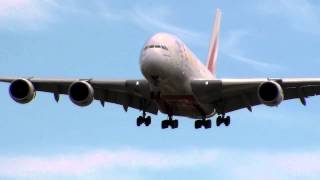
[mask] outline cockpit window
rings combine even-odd
[[[143,49],[146,50],[150,48],[160,48],[165,50],[168,51],[168,48],[166,46],[162,45],[151,45],[147,46]]]
[[[169,50],[168,49],[167,47],[162,45],[161,48],[165,50]]]

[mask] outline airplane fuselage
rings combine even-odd
[[[166,33],[158,33],[150,38],[145,44],[141,52],[140,63],[142,73],[145,77],[152,85],[154,90],[159,92],[160,96],[157,100],[157,102],[161,112],[171,115],[185,116],[194,118],[211,117],[215,112],[212,105],[200,104],[194,96],[190,84],[190,80],[199,80],[203,79],[210,80],[215,78],[212,74],[200,61],[192,52],[181,40],[174,36]]]

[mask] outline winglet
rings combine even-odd
[[[220,9],[217,9],[215,19],[213,30],[211,38],[210,46],[207,59],[207,67],[210,72],[215,76],[216,74],[216,63],[218,55],[219,43],[219,37],[221,18],[221,14],[222,14]]]

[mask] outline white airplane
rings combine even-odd
[[[178,120],[174,120],[172,116],[182,116],[196,119],[195,124],[196,129],[203,128],[207,129],[211,128],[212,124],[209,118],[218,115],[216,122],[217,126],[223,125],[230,126],[230,117],[226,115],[227,113],[244,108],[252,112],[252,107],[261,104],[274,107],[279,105],[284,100],[298,98],[304,106],[306,103],[306,98],[312,96],[320,94],[320,78],[296,79],[297,78],[285,79],[270,78],[260,79],[216,79],[216,62],[218,55],[218,46],[220,26],[221,12],[218,8],[216,15],[206,67],[201,62],[183,42],[176,37],[166,33],[158,33],[151,37],[145,44],[142,50],[140,59],[141,71],[146,79],[136,80],[97,80],[88,78],[86,79],[58,79],[36,78],[32,77],[28,78],[12,78],[0,77],[0,81],[10,83],[9,92],[12,99],[17,102],[23,104],[28,103],[34,99],[37,91],[53,93],[55,99],[58,103],[60,94],[69,95],[71,101],[78,106],[88,106],[95,100],[99,100],[104,107],[105,102],[121,104],[127,112],[129,107],[143,111],[142,116],[137,118],[137,127],[142,125],[149,126],[152,118],[145,113],[158,114],[159,111],[168,115],[168,119],[161,122],[163,130],[170,127],[173,129],[178,128]]]

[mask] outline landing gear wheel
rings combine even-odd
[[[224,114],[223,116],[219,116],[217,119],[216,124],[218,128],[221,124],[223,124],[228,127],[230,125],[231,121],[231,120],[230,116],[225,117]]]
[[[201,120],[196,120],[194,125],[195,129],[200,129],[202,125],[201,122]]]
[[[177,120],[173,120],[172,117],[168,117],[170,118],[167,120],[163,120],[161,125],[162,129],[166,129],[170,127],[173,129],[175,129],[179,127],[179,121]]]
[[[203,122],[206,122],[204,123],[205,129],[210,129],[212,126],[212,121],[211,120],[207,120]]]
[[[161,124],[162,129],[167,129],[169,126],[169,121],[167,120],[163,120]]]
[[[206,129],[208,129],[212,128],[212,121],[209,119],[205,120],[196,120],[194,125],[195,129],[199,129],[203,127]]]
[[[150,116],[146,117],[146,113],[144,112],[143,111],[143,115],[138,117],[136,121],[136,125],[139,127],[143,124],[145,124],[145,126],[150,126],[151,122],[151,117]]]
[[[139,116],[137,119],[136,123],[139,128],[143,123],[144,120],[142,116]]]
[[[216,126],[219,127],[221,125],[222,121],[222,117],[220,116],[218,116],[216,122]]]
[[[146,119],[145,117],[145,124],[147,127],[150,126],[151,122],[151,117],[149,115]]]
[[[230,115],[229,117],[228,115],[224,122],[225,126],[229,127],[228,126],[230,125],[231,121]]]
[[[173,120],[172,122],[171,120],[171,125],[172,129],[175,129],[179,127],[179,124],[178,120]]]

